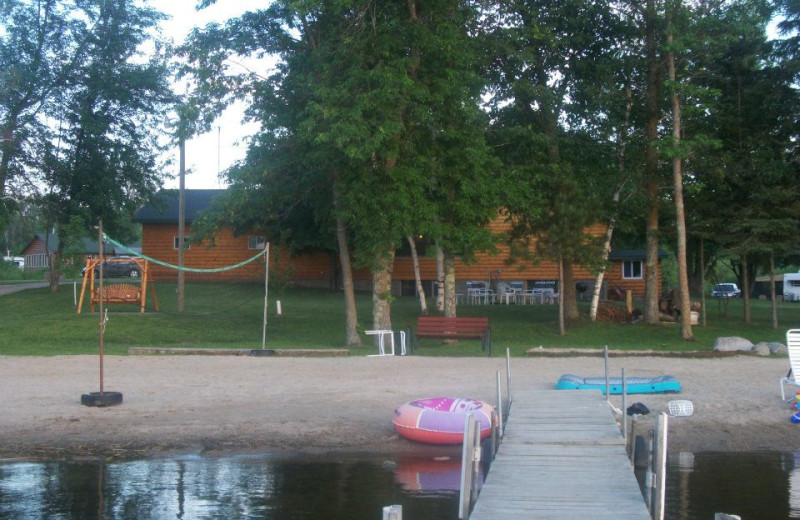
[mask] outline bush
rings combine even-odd
[[[15,264],[11,262],[5,261],[0,261],[0,280],[9,281],[13,281],[22,280],[26,278],[26,272]]]

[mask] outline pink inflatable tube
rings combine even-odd
[[[461,444],[463,440],[464,425],[467,414],[473,414],[480,425],[481,439],[485,439],[491,434],[493,406],[481,401],[465,398],[436,397],[412,401],[401,406],[395,410],[393,422],[395,430],[402,436],[411,440],[431,444]]]

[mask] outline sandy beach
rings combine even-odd
[[[469,397],[495,402],[497,370],[505,374],[505,358],[356,357],[350,358],[313,358],[197,356],[106,356],[104,366],[104,390],[123,392],[124,404],[106,409],[81,406],[80,395],[100,389],[98,356],[14,357],[0,356],[0,394],[4,396],[0,425],[0,459],[79,457],[147,457],[191,453],[211,456],[238,453],[358,451],[397,453],[431,449],[398,437],[392,427],[393,409],[411,399],[443,395]],[[800,425],[790,423],[792,409],[780,399],[778,381],[788,370],[788,358],[763,358],[746,356],[715,359],[684,359],[649,357],[610,358],[610,373],[617,376],[624,367],[628,376],[673,375],[684,385],[681,395],[631,395],[628,402],[641,401],[655,413],[667,410],[668,400],[687,399],[694,403],[693,416],[670,418],[670,451],[800,450]],[[596,357],[567,357],[563,358],[514,358],[511,362],[511,389],[552,389],[560,374],[570,373],[586,377],[603,375],[603,361]],[[612,395],[612,403],[619,407],[621,398]]]

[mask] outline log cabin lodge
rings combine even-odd
[[[456,293],[464,293],[468,281],[498,282],[525,288],[551,287],[558,293],[558,263],[546,259],[508,264],[509,246],[498,243],[497,253],[478,252],[474,263],[465,264],[456,259]],[[178,264],[178,190],[164,190],[156,203],[146,204],[137,211],[135,220],[142,225],[142,254],[172,264]],[[265,247],[267,237],[257,234],[234,235],[230,230],[223,230],[215,238],[213,247],[204,243],[191,245],[184,255],[184,266],[198,268],[208,268],[232,265],[252,257]],[[282,246],[279,251],[271,250],[271,269],[287,273],[291,282],[296,286],[330,288],[340,284],[338,256],[335,252],[323,252],[291,256]],[[604,297],[609,287],[622,291],[631,290],[633,297],[644,298],[645,250],[612,250],[603,288]],[[416,292],[414,272],[410,249],[407,245],[397,251],[393,269],[393,294],[413,296]],[[185,190],[185,236],[191,235],[191,223],[223,190]],[[421,276],[427,294],[431,294],[436,277],[436,260],[424,250],[424,244],[418,250]],[[595,274],[575,265],[574,276],[579,300],[589,298],[595,282]],[[263,262],[254,262],[239,269],[220,274],[229,278],[263,280]],[[372,279],[368,269],[360,269],[353,272],[356,290],[371,290]],[[153,263],[150,274],[155,280],[176,278],[176,271]],[[498,234],[508,228],[508,224],[499,218],[489,225]],[[605,225],[599,224],[590,228],[589,233],[599,235],[605,233]],[[666,255],[661,252],[659,260],[659,287],[661,279],[661,259]]]

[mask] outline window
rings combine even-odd
[[[47,267],[49,266],[48,257],[46,254],[39,254],[34,254],[26,255],[25,264],[30,268],[36,268]]]
[[[174,236],[173,241],[173,248],[176,250],[180,249],[179,248],[179,236]],[[190,249],[190,246],[188,241],[188,237],[184,237],[184,250],[186,250]]]
[[[265,249],[266,245],[265,237],[261,236],[250,235],[248,238],[248,249]]]
[[[639,261],[623,261],[623,271],[622,275],[623,279],[642,279],[642,261],[638,260]]]

